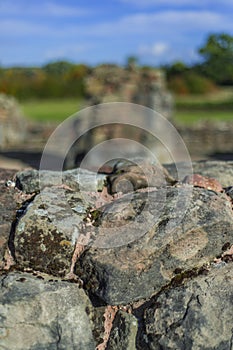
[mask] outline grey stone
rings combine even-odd
[[[212,178],[214,178],[220,182],[223,187],[228,187],[233,185],[233,161],[197,161],[192,163],[193,167],[193,173],[195,173]],[[173,164],[164,164],[164,167],[170,172],[173,177],[177,179],[177,175],[176,166],[173,162]],[[182,166],[185,170],[185,164],[182,164]]]
[[[47,171],[43,170],[39,171],[35,170],[29,170],[18,172],[16,176],[16,184],[19,189],[27,193],[31,193],[38,192],[46,187],[57,186],[65,185],[76,191],[80,190],[85,191],[101,191],[103,188],[106,176],[103,174],[98,174],[94,172],[89,171],[85,169],[77,168],[78,169],[68,170],[63,172],[53,171]]]
[[[4,265],[4,257],[8,242],[13,222],[16,216],[17,204],[14,197],[15,193],[14,188],[10,186],[8,188],[5,183],[12,180],[15,174],[15,170],[6,170],[0,169],[0,270]]]
[[[171,177],[166,169],[160,165],[153,165],[146,161],[142,161],[135,163],[132,161],[127,161],[123,162],[118,162],[114,167],[112,174],[107,176],[107,182],[110,193],[115,193],[120,192],[125,193],[134,191],[138,189],[149,187],[160,187],[175,183],[175,180]]]
[[[0,337],[0,348],[6,350],[36,350],[59,349],[64,350],[68,349],[87,350],[95,349],[95,344],[92,334],[92,325],[88,314],[91,313],[92,307],[84,291],[75,284],[59,281],[42,280],[28,274],[16,272],[5,276],[0,277]]]
[[[126,196],[104,207],[96,217],[96,238],[94,243],[81,257],[76,266],[77,274],[81,276],[87,289],[110,305],[121,304],[126,304],[139,299],[148,298],[153,294],[157,293],[175,277],[178,270],[183,271],[198,269],[221,253],[222,246],[227,242],[232,240],[233,218],[231,205],[225,194],[218,194],[212,191],[198,188],[193,189],[192,198],[188,197],[191,186],[187,185],[179,188],[171,187],[148,193],[138,193]]]
[[[34,193],[39,192],[40,188],[39,179],[39,173],[37,170],[31,169],[30,170],[26,170],[18,172],[16,175],[16,186],[21,190],[27,193]],[[53,178],[53,182],[54,184],[54,180]]]
[[[70,266],[75,244],[80,234],[80,226],[86,215],[87,210],[90,203],[84,201],[80,192],[65,190],[61,188],[52,187],[48,187],[35,197],[33,202],[28,206],[24,215],[19,221],[15,231],[15,237],[14,242],[15,254],[18,265],[22,267],[27,267],[54,275],[63,276],[67,273]]]
[[[233,335],[232,331],[233,317],[232,311],[233,289],[233,274],[232,263],[218,269],[214,269],[206,276],[199,276],[189,281],[185,284],[162,293],[148,304],[144,310],[143,324],[138,341],[138,349],[169,350],[177,349],[182,350],[223,350],[232,349],[233,343]]]
[[[114,320],[113,325],[107,345],[106,350],[136,350],[136,338],[138,327],[138,323],[136,317],[131,314],[121,311],[119,311],[116,316]]]
[[[230,186],[226,188],[225,191],[227,195],[231,198],[232,201],[233,199],[233,186]]]
[[[231,187],[226,190],[228,195],[184,184],[139,190],[116,199],[111,203],[92,211],[98,197],[94,193],[82,191],[77,180],[73,182],[75,171],[62,188],[49,173],[44,175],[45,186],[34,198],[14,188],[14,172],[4,171],[0,175],[1,214],[0,223],[3,244],[0,251],[3,260],[10,232],[14,238],[14,250],[17,263],[13,268],[28,271],[34,270],[33,274],[16,272],[1,272],[0,281],[0,348],[16,350],[75,349],[93,349],[103,341],[105,304],[117,305],[127,304],[133,314],[120,310],[115,317],[107,345],[108,350],[120,349],[137,350],[156,349],[207,350],[216,349],[220,350],[231,349],[233,343],[232,326],[232,307],[233,289],[232,254],[225,255],[219,263],[211,264],[214,258],[226,252],[232,244],[233,220],[232,205],[230,201]],[[59,278],[69,272],[75,245],[81,235],[91,231],[91,240],[77,262],[74,271],[84,282],[84,288],[96,307],[92,306],[84,291],[76,285]],[[220,163],[203,165],[204,176],[220,176],[225,167],[229,176],[232,163]],[[37,172],[24,173],[19,180],[31,194],[37,185],[29,183],[36,180]],[[28,197],[32,202],[20,209],[22,215],[14,221],[17,210]],[[13,233],[14,224],[18,223]]]
[[[25,141],[27,132],[26,127],[26,120],[23,116],[19,106],[15,98],[1,93],[0,96],[0,149],[4,149],[8,147],[17,146]]]
[[[232,147],[233,125],[232,120],[226,121],[216,121],[212,120],[207,121],[201,120],[198,122],[191,126],[183,125],[177,125],[177,129],[183,140],[192,158],[198,160],[213,159],[232,160]]]
[[[104,103],[109,102],[129,102],[139,104],[148,107],[157,111],[170,120],[173,114],[173,106],[174,104],[173,97],[166,88],[166,84],[164,72],[161,70],[136,67],[137,66],[124,68],[113,65],[101,65],[92,70],[91,74],[85,79],[85,87],[90,99],[90,104]]]

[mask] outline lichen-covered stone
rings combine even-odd
[[[106,350],[116,350],[123,349],[132,350],[136,350],[136,338],[138,327],[138,323],[136,317],[131,314],[127,313],[123,311],[118,311],[118,312],[114,320],[113,324],[108,343],[107,344]]]
[[[80,225],[85,217],[89,204],[82,199],[82,195],[78,192],[66,191],[62,188],[50,187],[46,187],[41,193],[37,195],[32,203],[28,206],[24,215],[20,220],[16,228],[14,241],[15,255],[18,264],[22,267],[27,267],[54,275],[63,276],[67,273],[70,266],[75,245],[80,233]]]
[[[126,196],[105,207],[103,211],[97,219],[96,240],[93,244],[81,257],[77,264],[77,274],[82,276],[87,289],[109,304],[126,304],[139,299],[148,298],[153,294],[157,293],[175,277],[178,271],[184,271],[196,269],[209,262],[220,253],[223,245],[227,242],[232,241],[233,219],[231,204],[226,198],[225,194],[217,194],[213,191],[197,188],[193,188],[193,194],[189,201],[186,213],[184,203],[177,204],[178,194],[184,201],[188,194],[189,186],[163,189],[149,193],[138,193]]]
[[[138,340],[137,349],[140,350],[148,349],[159,350],[171,350],[175,349],[184,350],[194,350],[192,349],[211,350],[216,349],[221,350],[232,349],[232,325],[233,319],[232,310],[233,288],[233,274],[232,263],[219,268],[213,268],[211,272],[207,275],[197,277],[178,287],[169,290],[162,293],[151,301],[147,306],[143,305],[144,310]]]
[[[6,170],[0,169],[0,270],[4,265],[4,257],[8,242],[11,230],[12,225],[16,215],[17,205],[14,195],[15,195],[14,188],[9,186],[9,187],[5,186],[7,181],[12,181],[15,174],[15,170]]]
[[[43,174],[44,186],[38,188],[38,172],[24,172],[18,177],[21,190],[14,186],[14,172],[0,171],[0,183],[1,211],[0,215],[1,243],[0,252],[2,259],[10,237],[10,249],[17,262],[13,266],[15,273],[11,272],[11,264],[6,268],[6,261],[13,261],[10,255],[2,261],[0,281],[0,348],[14,350],[81,349],[102,349],[104,343],[110,349],[144,350],[149,349],[167,350],[172,349],[193,350],[232,349],[232,290],[233,229],[232,186],[225,187],[223,193],[218,192],[204,183],[202,188],[179,182],[172,187],[165,184],[140,189],[126,195],[109,196],[105,187],[103,193],[82,190],[75,173],[65,172],[67,182],[60,184],[51,172]],[[93,173],[86,172],[87,190],[92,189],[91,184],[95,184]],[[224,169],[224,163],[219,163],[219,180],[223,186],[231,183],[230,176],[226,182],[220,181]],[[74,245],[79,239],[80,232],[87,239],[86,243]],[[218,173],[210,164],[211,172],[202,176],[214,177],[213,172]],[[113,310],[113,319],[107,323],[108,310]],[[83,280],[83,289],[75,282],[78,276]],[[227,176],[231,174],[231,164],[226,163]],[[141,176],[135,168],[131,173]],[[16,270],[31,272],[21,273]],[[60,279],[65,276],[66,282]]]

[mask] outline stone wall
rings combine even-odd
[[[221,156],[223,157],[230,153],[233,160],[233,126],[232,122],[220,122],[218,123],[205,123],[200,125],[187,127],[189,126],[182,127],[178,126],[177,128],[187,147],[193,159],[201,159],[199,158],[205,159],[210,157],[210,156],[214,157]]]
[[[197,162],[193,164],[194,175],[188,173],[183,180],[178,178],[175,164],[168,165],[164,168],[146,163],[121,162],[108,169],[108,175],[103,168],[98,175],[82,168],[63,172],[61,178],[57,172],[29,170],[16,173],[12,170],[1,170],[0,175],[1,210],[0,215],[0,273],[0,348],[12,350],[73,349],[82,350],[97,349],[120,350],[173,349],[190,350],[231,349],[233,342],[232,324],[233,272],[233,217],[232,212],[233,186],[233,162]]]
[[[89,96],[89,101],[90,105],[99,103],[116,102],[128,102],[137,104],[148,107],[160,113],[166,118],[171,119],[173,114],[173,98],[170,92],[166,88],[165,76],[163,71],[158,69],[135,67],[137,66],[132,66],[125,68],[113,65],[103,65],[96,67],[88,77],[85,84],[87,92]]]
[[[21,144],[25,141],[27,132],[26,127],[26,121],[23,116],[19,106],[14,98],[10,96],[4,94],[0,94],[0,149],[4,149],[8,147],[16,146]]]

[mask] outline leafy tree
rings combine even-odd
[[[204,46],[199,49],[199,54],[203,57],[204,61],[199,67],[201,72],[208,77],[214,80],[218,84],[224,84],[228,85],[233,84],[233,36],[223,33],[218,34],[212,34],[208,37],[206,42]]]
[[[189,68],[186,64],[181,61],[176,61],[170,65],[162,66],[162,69],[164,69],[166,73],[168,80],[171,78],[179,76],[179,77],[183,75],[185,72],[189,70]]]
[[[138,57],[134,56],[129,56],[128,58],[127,56],[126,63],[126,68],[130,69],[134,69],[138,64]]]
[[[55,75],[62,75],[66,73],[71,70],[71,68],[75,65],[71,63],[66,61],[54,61],[56,62],[51,62],[43,66],[43,70],[48,74]]]

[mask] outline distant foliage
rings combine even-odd
[[[65,61],[57,61],[48,63],[42,67],[26,68],[19,67],[5,68],[0,67],[0,92],[12,95],[21,100],[25,99],[40,98],[62,98],[73,97],[78,98],[87,96],[88,92],[85,85],[91,75],[90,73],[98,69],[104,77],[112,82],[119,81],[119,73],[123,68],[116,65],[105,64],[92,68],[84,64],[76,64]],[[172,92],[179,94],[200,94],[212,92],[219,85],[233,85],[233,37],[224,33],[218,34],[210,34],[205,43],[198,51],[203,60],[200,63],[189,66],[180,61],[161,67],[165,71],[167,79],[168,87]],[[135,68],[142,68],[139,64],[136,56],[131,56],[127,58],[126,67],[129,71],[134,71]],[[109,68],[115,67],[115,73],[108,72]],[[124,84],[125,80],[120,79],[120,84]]]
[[[179,62],[170,67],[167,72],[168,85],[168,89],[172,91],[177,94],[183,95],[190,94],[202,94],[209,93],[218,89],[213,81],[198,73],[193,68],[189,68],[183,64]]]
[[[200,75],[200,74],[194,72],[190,72],[186,74],[185,74],[184,78],[188,89],[190,94],[202,94],[211,92],[217,89],[214,83],[209,79]]]
[[[201,94],[211,92],[216,89],[216,86],[227,85],[233,85],[233,37],[224,33],[217,34],[210,34],[205,43],[198,51],[202,58],[202,62],[188,67],[185,63],[179,61],[163,67],[166,73],[168,82],[168,87],[174,92],[178,94]]]
[[[180,95],[184,95],[189,94],[189,90],[185,81],[183,77],[181,76],[175,76],[171,78],[168,83],[168,89],[175,93]]]
[[[216,83],[222,85],[233,85],[233,36],[223,33],[218,34],[213,34],[209,35],[206,42],[204,46],[199,49],[199,54],[203,57],[204,61],[202,65],[199,66],[200,70],[200,73],[211,79]]]
[[[21,100],[32,98],[47,98],[84,97],[84,79],[90,69],[85,65],[81,64],[76,65],[65,61],[57,61],[59,62],[50,63],[40,68],[19,68],[15,67],[0,70],[0,92],[14,96]]]

